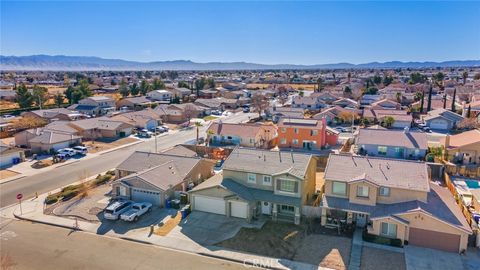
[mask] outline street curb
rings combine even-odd
[[[155,245],[152,243],[147,241],[141,240],[136,239],[128,237],[119,237],[119,239],[120,239],[133,242],[142,244],[151,245]]]
[[[59,227],[76,231],[83,231],[82,229],[73,227],[74,226],[69,226],[50,222],[42,221],[34,219],[22,217],[17,215],[14,213],[13,212],[14,217],[21,220],[28,221],[35,223],[38,223],[51,226]]]
[[[11,179],[0,182],[0,185],[8,183],[14,181],[19,180],[28,176],[24,175],[21,175],[21,176],[13,178],[14,179]]]
[[[98,155],[102,156],[101,155],[116,151],[121,149],[129,147],[143,142],[145,141],[139,140],[139,141],[133,142],[129,144],[123,145],[119,147],[111,149],[109,149],[99,153],[98,154]]]

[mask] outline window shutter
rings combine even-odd
[[[298,193],[298,187],[299,183],[297,182],[295,182],[294,185],[294,192],[297,193]]]

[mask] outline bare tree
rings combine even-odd
[[[196,114],[196,107],[192,104],[187,104],[184,109],[184,115],[188,120],[189,121],[190,121],[192,117]]]
[[[252,96],[251,103],[253,108],[258,112],[260,118],[263,110],[265,110],[268,106],[268,102],[267,98],[260,93],[256,93]]]

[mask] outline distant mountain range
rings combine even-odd
[[[298,69],[351,69],[374,68],[413,68],[454,67],[480,67],[480,60],[459,60],[440,62],[403,62],[399,61],[383,62],[374,62],[362,64],[339,63],[333,64],[302,65],[286,64],[262,64],[242,62],[216,62],[198,63],[186,60],[144,62],[129,61],[117,59],[106,59],[98,57],[72,56],[57,55],[5,56],[0,56],[0,70],[36,70],[69,71],[106,70],[275,70]]]

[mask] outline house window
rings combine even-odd
[[[392,224],[384,222],[382,222],[381,225],[381,233],[383,236],[392,237],[396,238],[397,234],[397,226],[396,224]]]
[[[286,128],[284,127],[282,127],[281,130],[282,133],[286,133]]]
[[[266,185],[271,185],[272,183],[272,181],[271,176],[265,176],[267,175],[263,176],[263,184]]]
[[[296,182],[287,180],[286,180],[279,180],[279,184],[278,188],[280,191],[289,192],[293,193],[297,191],[295,190]]]
[[[387,147],[385,146],[378,146],[377,151],[378,151],[378,155],[384,155],[384,157],[387,153]]]
[[[292,144],[297,145],[298,143],[298,139],[293,139],[292,142]]]
[[[286,138],[282,138],[281,137],[280,144],[284,144],[283,145],[287,143],[287,142]]]
[[[293,213],[295,210],[294,206],[285,205],[281,205],[280,207],[280,211],[283,212],[288,212]]]
[[[338,182],[333,182],[332,187],[332,193],[338,195],[346,195],[346,183]]]
[[[254,183],[255,185],[256,181],[256,174],[248,173],[248,183]]]
[[[294,132],[295,134],[299,134],[299,129],[298,128],[294,128]]]
[[[390,194],[390,188],[386,187],[380,187],[379,191],[379,195],[382,196],[389,196]]]
[[[315,136],[318,135],[318,130],[312,130],[311,132],[311,136]]]
[[[357,186],[357,197],[368,198],[369,196],[369,188],[366,186]]]

